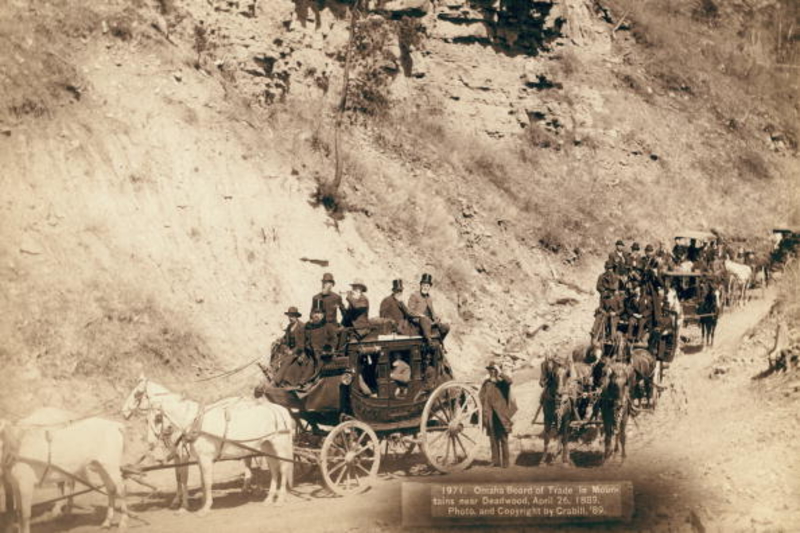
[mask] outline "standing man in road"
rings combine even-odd
[[[484,427],[490,439],[493,466],[508,468],[510,463],[508,437],[512,430],[513,426],[512,418],[517,410],[517,406],[511,393],[512,379],[510,375],[510,370],[505,363],[502,367],[498,362],[493,361],[486,368],[489,372],[489,376],[483,383],[479,393],[483,416]]]
[[[432,333],[434,329],[438,331],[442,344],[449,331],[449,325],[440,321],[440,317],[435,313],[430,293],[432,286],[432,276],[426,273],[422,275],[420,283],[420,290],[409,297],[408,308],[418,323],[422,335],[429,344],[432,339]]]
[[[312,311],[318,307],[317,302],[321,302],[322,308],[324,310],[326,323],[336,326],[340,323],[337,314],[337,310],[344,317],[346,311],[341,296],[333,291],[335,283],[334,276],[330,273],[324,273],[322,280],[322,285],[321,292],[315,295],[312,300]]]

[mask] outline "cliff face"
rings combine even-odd
[[[791,221],[796,204],[797,94],[787,76],[774,77],[775,90],[758,99],[748,92],[770,70],[756,63],[746,76],[742,64],[757,48],[744,46],[740,55],[724,55],[750,37],[750,19],[726,6],[712,24],[693,15],[693,2],[672,2],[674,12],[577,0],[561,2],[401,0],[365,3],[355,20],[349,2],[309,1],[109,2],[102,4],[55,0],[33,4],[17,0],[2,7],[0,142],[4,202],[0,208],[0,275],[4,308],[0,329],[11,382],[1,399],[6,407],[23,393],[29,405],[61,403],[78,389],[77,407],[118,397],[140,370],[186,380],[240,364],[264,353],[281,326],[287,305],[306,309],[324,271],[335,272],[341,291],[354,276],[366,278],[374,309],[397,277],[413,288],[421,272],[433,273],[439,309],[453,324],[451,356],[460,375],[472,376],[492,350],[504,346],[528,356],[564,349],[585,338],[594,305],[593,283],[607,246],[616,239],[667,240],[681,226],[752,235]],[[314,204],[319,185],[332,179],[336,148],[334,128],[352,24],[351,81],[340,139],[343,180],[336,214]],[[249,370],[197,393],[242,392],[259,377]],[[671,17],[673,33],[659,32],[661,16]]]

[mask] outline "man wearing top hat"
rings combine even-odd
[[[430,293],[432,285],[432,275],[425,273],[421,278],[419,291],[412,294],[409,299],[408,308],[411,313],[418,323],[422,335],[426,341],[430,342],[432,337],[432,333],[434,329],[438,331],[441,341],[443,342],[450,329],[448,324],[441,322],[440,318],[436,315]]]
[[[339,322],[337,315],[337,309],[344,318],[346,311],[341,296],[333,291],[335,283],[334,276],[330,273],[324,273],[322,280],[322,287],[321,292],[315,295],[312,300],[312,311],[316,308],[317,302],[321,302],[324,310],[326,322],[331,325],[338,326]]]
[[[510,369],[496,361],[492,361],[486,368],[489,372],[489,376],[483,383],[479,393],[483,415],[483,421],[484,427],[490,439],[493,466],[508,468],[510,462],[509,455],[508,436],[511,432],[513,427],[512,418],[518,409],[511,392],[512,379],[510,375]]]
[[[344,325],[353,328],[353,331],[359,340],[364,338],[371,330],[369,319],[369,303],[368,299],[364,293],[367,292],[367,288],[363,280],[356,278],[351,285],[351,289],[346,296],[347,306],[345,313]]]
[[[402,300],[403,287],[403,283],[401,279],[397,279],[392,281],[392,294],[384,298],[381,303],[379,314],[380,318],[392,320],[394,324],[395,330],[399,335],[412,335],[416,334],[416,330],[411,323],[414,317],[406,305]]]

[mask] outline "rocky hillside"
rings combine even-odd
[[[502,346],[531,355],[579,341],[585,334],[594,302],[593,285],[601,255],[614,239],[667,240],[682,225],[753,237],[775,225],[797,224],[798,10],[791,1],[726,2],[586,1],[401,0],[344,2],[321,0],[103,2],[10,0],[0,10],[0,165],[3,169],[0,244],[2,358],[6,364],[0,405],[17,415],[24,405],[68,402],[81,409],[117,401],[140,370],[209,397],[246,388],[258,377],[252,369],[203,390],[187,383],[263,355],[289,304],[306,308],[324,270],[336,273],[340,290],[353,276],[365,277],[374,308],[397,276],[412,286],[422,271],[433,273],[441,312],[455,325],[451,350],[458,372],[471,376],[491,350]],[[332,188],[337,148],[343,168],[341,187]],[[345,69],[349,75],[347,98],[342,102]]]

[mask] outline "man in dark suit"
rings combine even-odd
[[[346,295],[347,305],[344,323],[345,326],[353,328],[352,330],[358,340],[362,339],[370,333],[371,327],[369,319],[369,301],[365,294],[368,290],[365,284],[361,279],[356,279],[351,285],[352,290]]]
[[[316,308],[317,302],[321,302],[324,310],[326,322],[334,326],[339,326],[339,321],[337,311],[344,317],[346,311],[341,296],[333,291],[335,283],[334,276],[330,273],[324,273],[322,280],[322,287],[321,292],[315,295],[312,299],[312,311]]]
[[[305,349],[304,322],[298,319],[302,315],[295,306],[291,306],[285,314],[289,319],[289,323],[286,327],[282,343],[287,349],[293,353],[302,353]]]
[[[606,293],[612,293],[621,288],[620,280],[614,270],[614,263],[609,259],[605,264],[605,270],[599,277],[597,283],[596,288],[600,296],[601,300]]]
[[[489,376],[483,383],[479,393],[483,415],[484,427],[490,439],[493,466],[508,468],[510,463],[508,437],[513,428],[512,418],[517,410],[517,406],[511,393],[512,378],[509,371],[496,362],[492,362],[486,367],[489,372]]]
[[[403,283],[401,279],[397,279],[392,281],[392,294],[382,300],[379,313],[380,318],[393,320],[395,332],[402,335],[412,335],[416,334],[416,329],[411,323],[414,317],[406,305],[402,300],[403,287]]]
[[[627,274],[628,255],[625,249],[624,241],[620,240],[616,240],[615,250],[610,253],[608,260],[612,262],[616,274],[622,278]]]

